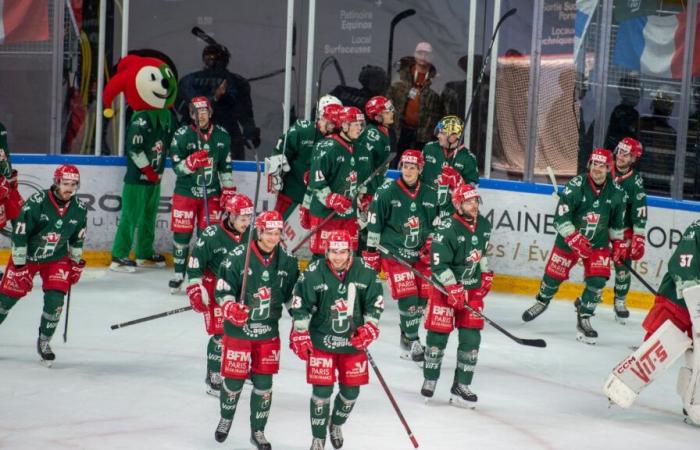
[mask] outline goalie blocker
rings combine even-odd
[[[608,377],[603,387],[604,392],[612,402],[623,408],[628,408],[634,403],[640,392],[670,367],[684,354],[686,365],[679,370],[677,385],[677,391],[682,400],[684,411],[687,415],[687,420],[696,425],[700,425],[700,352],[694,352],[693,348],[700,346],[700,286],[694,286],[683,291],[692,324],[692,340],[669,320],[665,321],[637,350],[618,364]]]

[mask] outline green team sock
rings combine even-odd
[[[221,361],[222,341],[222,335],[212,335],[209,340],[207,348],[207,368],[208,372],[220,372]]]
[[[550,302],[559,289],[560,286],[563,281],[555,279],[545,274],[542,279],[539,292],[537,295],[537,299],[543,302],[548,303]]]
[[[624,300],[629,292],[631,279],[630,273],[629,269],[625,266],[615,264],[615,279],[614,292],[615,298],[620,298]]]
[[[423,372],[424,378],[430,380],[437,380],[440,376],[440,370],[445,348],[448,342],[449,334],[439,333],[428,331],[426,339],[426,344],[424,365]]]
[[[220,413],[222,418],[232,420],[235,414],[236,409],[245,380],[241,379],[225,378],[224,379],[220,393]]]
[[[272,395],[272,375],[268,374],[251,374],[251,380],[254,386],[250,400],[250,422],[252,431],[264,431],[267,422],[269,417]]]
[[[359,395],[360,390],[359,386],[348,386],[341,384],[339,392],[335,397],[333,410],[331,418],[331,422],[335,425],[343,425],[347,420]]]
[[[327,431],[328,423],[330,412],[330,400],[333,390],[333,386],[328,386],[314,385],[310,402],[310,415],[312,434],[314,438],[318,438],[325,439]]]
[[[10,309],[16,304],[19,298],[15,298],[0,294],[0,323],[1,325],[9,313]]]
[[[606,282],[606,279],[601,277],[587,277],[585,280],[585,287],[581,297],[581,305],[578,311],[582,314],[592,315],[597,307],[597,304],[601,302],[602,292]]]
[[[457,366],[455,370],[455,377],[460,384],[471,385],[478,357],[479,348],[481,340],[481,335],[480,330],[474,329],[468,329],[459,329],[459,343],[457,353]]]
[[[185,274],[189,250],[189,244],[193,233],[174,233],[173,240],[173,260],[175,273]]]
[[[418,296],[409,296],[398,300],[399,306],[400,329],[409,341],[412,341],[418,339],[418,332],[421,320],[421,313],[418,304]]]
[[[54,334],[60,318],[64,301],[64,295],[62,292],[54,290],[49,290],[44,292],[44,305],[40,325],[39,332],[41,336],[50,339]]]

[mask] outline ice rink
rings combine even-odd
[[[62,343],[63,319],[51,344],[58,358],[50,369],[40,364],[35,348],[41,308],[41,290],[37,289],[17,305],[0,328],[0,449],[249,449],[249,384],[245,388],[229,438],[223,445],[212,438],[219,416],[218,401],[204,392],[206,337],[202,317],[192,311],[112,331],[109,325],[188,305],[186,295],[170,296],[167,287],[170,270],[150,270],[131,275],[89,269],[72,295],[68,344]],[[480,396],[476,410],[458,409],[447,404],[456,356],[456,336],[450,340],[435,397],[427,406],[419,393],[423,372],[412,363],[398,358],[398,308],[389,300],[382,320],[380,340],[369,348],[423,449],[700,449],[700,429],[683,423],[680,399],[675,393],[676,367],[650,386],[631,409],[609,408],[601,387],[609,371],[641,341],[643,311],[634,311],[626,327],[615,323],[610,307],[602,305],[592,323],[601,335],[595,347],[575,341],[575,314],[571,302],[555,302],[542,317],[526,325],[519,318],[532,299],[493,293],[486,299],[486,315],[520,337],[543,337],[549,345],[545,350],[518,345],[489,326],[484,330],[480,355],[472,389]],[[275,377],[272,410],[266,433],[274,449],[308,449],[311,441],[308,407],[311,388],[306,384],[302,362],[286,347],[290,321],[285,315],[281,324],[283,350],[280,374]],[[370,384],[362,389],[358,402],[344,429],[346,449],[406,449],[413,448],[373,372]]]

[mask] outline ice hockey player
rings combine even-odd
[[[632,354],[627,357],[615,367],[604,385],[604,391],[611,401],[625,408],[631,406],[641,391],[665,371],[671,367],[678,358],[685,355],[685,365],[680,368],[677,383],[677,391],[681,398],[687,423],[700,426],[700,245],[700,219],[688,226],[668,262],[668,269],[661,281],[653,306],[647,315],[642,325],[646,332],[643,344]]]
[[[176,175],[176,182],[172,200],[171,227],[173,234],[173,259],[175,275],[169,284],[172,293],[179,291],[184,279],[190,244],[195,225],[200,232],[209,224],[218,222],[221,214],[221,210],[229,198],[235,194],[231,163],[229,134],[220,126],[214,125],[211,121],[213,110],[207,97],[194,97],[190,104],[190,117],[193,124],[180,127],[173,137],[170,149],[173,169]]]
[[[227,198],[221,222],[210,225],[201,233],[193,249],[188,262],[187,272],[188,284],[186,290],[193,310],[204,315],[205,327],[210,337],[207,348],[207,374],[205,380],[209,394],[219,396],[222,380],[220,373],[223,326],[223,315],[221,308],[215,300],[215,287],[218,272],[222,261],[235,247],[247,244],[249,228],[254,208],[252,200],[243,194],[238,194]]]
[[[459,145],[459,141],[464,129],[464,125],[461,119],[453,115],[442,117],[435,127],[435,134],[438,140],[427,143],[423,148],[423,152],[426,163],[421,179],[423,183],[433,186],[437,191],[441,217],[449,217],[455,212],[452,208],[451,194],[454,189],[463,183],[467,183],[477,186],[479,182],[477,163],[475,156],[467,149],[463,145]]]
[[[322,259],[325,251],[325,241],[330,231],[337,229],[343,229],[348,231],[352,239],[353,251],[358,249],[358,226],[354,201],[357,194],[358,186],[357,162],[354,155],[353,143],[361,134],[365,125],[364,116],[357,107],[344,107],[337,116],[336,126],[339,132],[320,142],[317,146],[316,153],[311,162],[309,189],[312,197],[310,207],[310,225],[311,229],[319,225],[333,210],[337,214],[310,238],[310,249],[316,259]]]
[[[298,260],[279,246],[283,225],[282,216],[276,211],[265,211],[255,218],[256,239],[252,241],[250,248],[249,268],[246,279],[246,285],[243,289],[243,276],[248,245],[236,247],[222,262],[216,288],[216,300],[221,307],[225,319],[221,371],[224,380],[220,394],[220,420],[215,433],[215,440],[222,442],[227,438],[245,380],[250,376],[253,386],[250,402],[251,443],[258,449],[271,449],[264,433],[270,410],[272,393],[272,379],[279,369],[280,343],[278,325],[284,304],[289,308],[295,283],[298,277]]]
[[[377,169],[386,161],[391,152],[389,130],[394,120],[394,107],[390,100],[382,96],[374,96],[365,104],[365,116],[367,120],[367,126],[353,146],[357,165],[359,191],[357,201],[358,224],[360,228],[359,250],[365,250],[367,237],[367,217],[370,203],[376,191],[384,181],[386,172],[377,175],[365,185],[361,186],[372,174]]]
[[[625,257],[628,243],[623,239],[624,217],[626,203],[625,192],[612,181],[613,154],[607,149],[597,148],[592,152],[588,162],[588,172],[576,176],[567,183],[559,199],[555,213],[554,222],[557,233],[554,245],[547,262],[535,304],[523,312],[522,319],[527,322],[534,319],[546,310],[562,282],[568,279],[570,271],[580,259],[584,260],[584,286],[582,296],[575,301],[577,317],[577,340],[589,344],[595,344],[598,334],[591,325],[590,320],[601,297],[605,285],[610,276],[611,242],[612,246],[612,260],[618,264]]]
[[[342,108],[342,104],[337,98],[330,95],[325,95],[319,100],[317,111],[318,117],[315,124],[310,121],[298,120],[288,129],[286,134],[280,137],[270,157],[265,158],[265,168],[267,179],[267,188],[270,193],[277,194],[275,210],[281,213],[285,221],[298,205],[302,204],[307,188],[306,178],[310,169],[311,159],[316,145],[326,136],[331,134],[335,128],[333,118]]]
[[[310,406],[310,419],[313,438],[310,450],[323,450],[328,430],[333,447],[339,450],[343,445],[342,426],[347,420],[359,395],[360,387],[368,383],[368,361],[365,349],[379,337],[378,323],[383,309],[382,287],[375,271],[365,265],[360,258],[353,257],[352,238],[346,230],[337,230],[329,233],[326,242],[326,257],[312,262],[296,283],[292,304],[293,328],[290,337],[290,346],[296,355],[307,363],[307,383],[313,385]],[[336,396],[331,410],[331,398],[336,380],[339,384],[339,392]]]
[[[486,253],[491,231],[491,224],[479,211],[480,196],[475,187],[469,184],[462,184],[452,192],[452,202],[455,212],[450,217],[444,218],[434,232],[431,247],[431,268],[434,280],[444,287],[449,295],[444,295],[434,288],[431,292],[425,322],[427,331],[424,368],[424,381],[420,392],[426,399],[433,396],[440,373],[442,361],[449,336],[454,328],[458,329],[457,363],[452,386],[450,403],[456,406],[474,408],[477,401],[477,395],[470,390],[481,342],[481,330],[484,326],[484,319],[474,312],[482,312],[486,295],[490,292],[494,273],[489,269]]]
[[[391,291],[391,297],[398,301],[401,336],[400,339],[401,357],[419,363],[424,359],[424,349],[420,342],[418,332],[424,308],[430,293],[430,286],[386,254],[382,259],[376,248],[379,244],[391,254],[411,263],[417,270],[430,278],[430,236],[436,220],[437,208],[436,192],[432,187],[421,182],[420,175],[424,165],[423,154],[418,150],[408,149],[403,152],[398,165],[401,175],[399,179],[383,185],[377,192],[370,206],[369,215],[367,251],[362,252],[363,261],[378,272],[383,268]]]
[[[86,262],[82,258],[87,218],[87,209],[75,196],[79,187],[80,177],[78,169],[72,165],[61,165],[55,170],[52,187],[34,194],[28,199],[14,225],[11,254],[0,287],[0,324],[4,321],[12,307],[33,288],[33,278],[38,272],[41,276],[44,295],[44,305],[40,323],[37,350],[43,362],[49,367],[56,356],[49,345],[61,315],[65,294],[79,280]]]
[[[4,229],[8,221],[15,220],[19,215],[22,206],[24,202],[18,190],[17,171],[13,169],[10,160],[10,154],[7,142],[7,132],[3,124],[0,122],[0,229]]]
[[[618,323],[624,324],[630,315],[625,303],[630,287],[630,272],[627,266],[633,261],[639,260],[643,257],[645,249],[645,230],[647,218],[647,197],[642,177],[634,166],[642,156],[643,151],[641,142],[627,136],[619,142],[614,151],[615,161],[615,173],[614,180],[622,189],[626,193],[627,203],[624,220],[624,238],[627,243],[627,247],[622,264],[615,263],[614,308],[615,318]]]

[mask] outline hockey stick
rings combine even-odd
[[[325,217],[319,224],[309,231],[299,243],[289,252],[293,254],[298,250],[319,230],[338,213],[334,210]],[[351,200],[353,204],[354,204],[360,189],[365,186],[388,166],[395,157],[395,152],[392,152],[387,159],[370,174],[368,178],[361,183],[357,190],[355,195]]]
[[[557,184],[554,172],[551,166],[547,166],[546,169],[551,183],[553,187],[553,190],[552,195],[557,201],[559,200],[558,189],[558,184]]]
[[[504,334],[514,341],[522,345],[542,348],[546,347],[546,342],[542,339],[534,339],[518,338],[480,312],[472,308],[467,304],[463,305],[469,312],[478,316],[502,333]],[[421,273],[407,262],[397,256],[390,253],[387,249],[380,245],[376,246],[383,254],[397,262],[411,271],[416,276],[427,283],[432,287],[444,295],[448,295],[447,291],[441,286]]]
[[[153,320],[160,318],[187,311],[192,310],[192,305],[184,307],[145,317],[121,323],[111,325],[109,329],[113,330],[140,323]]]
[[[250,259],[252,243],[252,238],[255,228],[255,222],[257,214],[257,205],[259,197],[259,189],[261,174],[257,150],[255,151],[256,175],[256,185],[254,199],[254,205],[248,239],[245,258],[243,276],[241,284],[241,289],[239,297],[239,303],[243,304],[245,303],[244,298],[247,285],[249,266],[250,268]]]
[[[475,101],[481,88],[485,71],[490,59],[493,46],[498,32],[503,22],[508,18],[517,12],[517,8],[513,8],[508,11],[501,17],[496,25],[485,57],[482,62],[481,68],[473,94],[467,111],[464,118],[465,127],[462,132],[459,142],[459,146],[463,145],[464,141],[464,137],[466,129],[466,125],[469,121]]]
[[[206,178],[206,169],[202,166],[202,182],[201,187],[203,191],[203,195],[205,218],[206,227],[210,226],[210,220],[209,211],[208,198]],[[201,140],[202,136],[199,128],[199,124],[195,123],[197,137],[197,141],[198,147],[197,151],[202,150]],[[214,126],[212,123],[210,126]]]
[[[404,416],[403,415],[395,398],[391,392],[385,380],[371,354],[366,347],[364,351],[370,364],[382,387],[390,401],[395,411],[406,431],[415,449],[416,448],[420,447]],[[356,287],[355,283],[350,282],[348,286],[348,294],[347,305],[351,331],[354,333],[354,306],[356,294]]]
[[[218,45],[223,47],[222,45],[217,42],[214,38],[197,26],[196,26],[191,29],[191,33],[209,45]]]
[[[327,67],[331,64],[333,64],[335,68],[340,81],[341,85],[345,86],[346,82],[343,71],[339,63],[335,57],[331,55],[325,58],[322,62],[319,68],[319,73],[316,85],[317,89],[316,94],[316,103],[320,99],[321,95],[323,75]]]
[[[66,305],[66,311],[64,324],[63,341],[65,344],[67,341],[68,329],[69,313],[70,309],[71,291],[71,287],[69,286],[67,294]]]
[[[392,18],[390,25],[390,30],[388,47],[387,70],[387,78],[388,82],[391,82],[391,73],[393,53],[394,32],[395,28],[399,22],[417,13],[416,12],[415,9],[411,9],[407,9],[399,13]]]
[[[626,260],[625,260],[621,262],[647,289],[655,296],[658,295],[656,290],[633,268],[632,268],[630,263]]]

